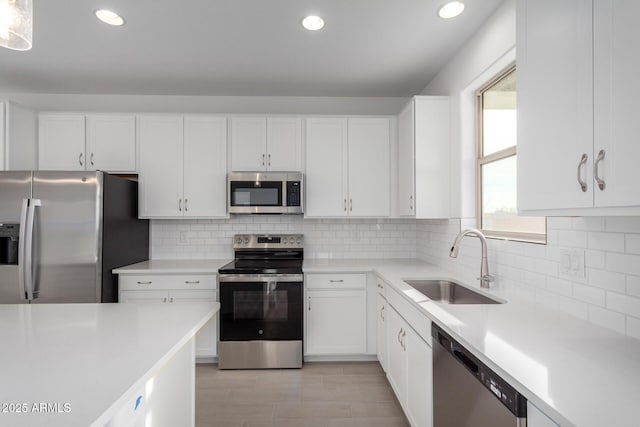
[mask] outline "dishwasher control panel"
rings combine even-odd
[[[526,398],[516,390],[496,373],[482,362],[474,355],[434,323],[432,326],[432,335],[434,342],[440,345],[445,351],[449,353],[463,366],[488,390],[513,414],[517,417],[526,418]]]

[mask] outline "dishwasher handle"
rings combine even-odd
[[[479,371],[479,366],[460,349],[454,347],[452,352],[455,357],[471,371],[474,375],[478,375]]]

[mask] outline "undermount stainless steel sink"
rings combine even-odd
[[[452,281],[444,280],[405,280],[406,283],[433,301],[448,304],[501,304],[501,302],[490,298]]]

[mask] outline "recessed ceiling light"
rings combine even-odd
[[[96,17],[103,22],[110,25],[115,26],[120,26],[124,25],[124,20],[121,16],[114,12],[109,10],[104,9],[100,9],[95,12]]]
[[[465,7],[464,3],[457,1],[453,1],[447,3],[440,7],[438,14],[440,18],[447,19],[453,18],[459,16],[463,12]]]
[[[323,18],[313,15],[311,15],[306,17],[302,20],[302,24],[304,28],[311,31],[315,31],[319,30],[323,28],[325,24]]]

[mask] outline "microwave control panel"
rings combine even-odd
[[[286,185],[287,187],[287,202],[286,206],[301,206],[301,181],[287,181]]]

